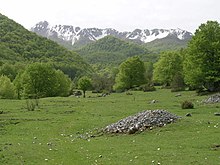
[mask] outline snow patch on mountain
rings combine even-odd
[[[123,39],[127,40],[131,40],[143,43],[147,43],[153,41],[157,39],[161,39],[170,36],[174,36],[179,39],[182,40],[192,37],[192,33],[179,29],[155,29],[151,30],[145,29],[144,30],[138,29],[133,30],[135,31],[129,32],[120,32],[114,29],[110,28],[103,29],[95,28],[84,28],[76,27],[69,25],[51,25],[46,21],[42,21],[44,22],[40,22],[34,26],[31,30],[32,31],[45,37],[53,39],[56,38],[60,39],[66,42],[70,42],[73,45],[79,41],[80,40],[86,40],[86,42],[89,42],[96,41],[106,36],[110,35]]]

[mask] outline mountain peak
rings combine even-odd
[[[188,31],[177,28],[178,29],[151,29],[153,30],[145,29],[136,29],[130,32],[124,31],[121,32],[111,28],[100,29],[98,28],[85,28],[75,27],[71,25],[56,25],[52,26],[46,21],[42,21],[38,23],[30,30],[42,36],[49,38],[53,40],[58,41],[62,44],[62,42],[65,46],[67,44],[72,47],[77,47],[85,45],[92,42],[96,41],[109,35],[125,40],[129,40],[138,43],[146,43],[159,39],[165,38],[171,36],[175,37],[180,40],[187,40],[191,38],[192,37],[192,33],[188,32]]]

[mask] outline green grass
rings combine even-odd
[[[216,144],[220,144],[220,117],[213,114],[219,111],[220,104],[212,104],[206,105],[199,103],[208,96],[198,96],[193,92],[180,92],[182,97],[175,97],[176,93],[172,93],[166,89],[159,89],[155,92],[146,93],[142,92],[132,92],[134,95],[118,94],[112,94],[106,97],[95,97],[96,95],[88,93],[92,98],[77,98],[73,97],[65,98],[45,98],[39,100],[39,107],[34,111],[26,111],[26,100],[0,100],[0,111],[4,112],[0,117],[0,164],[14,165],[29,164],[27,165],[36,164],[66,165],[103,164],[122,165],[133,164],[148,165],[161,163],[167,165],[175,164],[180,165],[196,164],[201,165],[220,165],[220,148],[211,148]],[[153,110],[156,109],[164,109],[172,113],[182,116],[181,120],[173,124],[168,125],[162,128],[158,128],[138,134],[130,135],[118,135],[114,136],[108,135],[87,139],[78,138],[80,134],[85,134],[98,128],[104,127],[123,118],[144,110]],[[194,102],[194,109],[181,109],[181,104],[185,99]],[[149,104],[152,99],[159,100],[154,104]],[[185,113],[191,113],[193,117],[185,117]]]

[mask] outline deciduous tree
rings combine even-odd
[[[114,88],[116,90],[122,90],[129,89],[135,86],[139,86],[146,83],[146,79],[145,72],[146,72],[144,64],[137,56],[135,56],[129,58],[119,66],[119,72],[116,76]]]
[[[78,88],[83,91],[83,95],[84,99],[86,96],[86,92],[90,87],[91,89],[92,84],[90,78],[86,77],[88,76],[85,76],[81,77],[78,81]]]
[[[203,24],[201,24],[195,33],[188,45],[186,57],[184,64],[185,81],[189,85],[197,88],[204,87],[211,91],[219,91],[220,89],[220,25],[218,22],[214,21],[208,21],[207,23]]]
[[[183,66],[183,59],[180,53],[176,51],[166,51],[168,52],[163,52],[160,56],[159,61],[155,63],[154,68],[153,78],[155,82],[158,82],[163,84],[167,86],[171,85],[171,83],[177,75],[180,76],[182,76]]]
[[[13,84],[7,76],[2,76],[4,75],[0,76],[0,98],[11,99],[15,98],[15,88]]]

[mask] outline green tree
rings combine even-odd
[[[58,81],[57,94],[57,96],[67,96],[69,95],[72,88],[72,83],[71,79],[60,70],[57,70],[55,73]]]
[[[88,76],[85,76],[81,77],[78,81],[78,88],[83,91],[83,95],[84,99],[86,96],[86,92],[90,87],[91,89],[92,84],[90,78],[86,77]]]
[[[195,33],[188,45],[187,52],[184,64],[184,66],[185,82],[189,85],[193,87],[198,88],[204,87],[208,89],[210,91],[219,91],[220,89],[220,25],[218,22],[214,21],[207,21],[207,23],[203,24],[201,24]]]
[[[0,75],[4,75],[8,77],[12,82],[15,78],[17,73],[16,70],[16,69],[13,65],[6,63],[4,64],[0,67]]]
[[[159,60],[154,65],[153,81],[158,82],[163,84],[166,86],[170,86],[175,77],[182,77],[183,67],[183,58],[181,54],[179,52],[175,51],[166,51],[168,52],[163,52],[160,56]]]
[[[15,88],[13,84],[7,76],[2,76],[4,75],[0,76],[0,97],[3,98],[7,99],[11,99],[15,98]]]
[[[58,80],[56,76],[56,71],[49,65],[41,63],[34,63],[30,65],[29,65],[25,71],[22,76],[22,81],[24,92],[24,94],[31,96],[38,97],[47,97],[56,96],[57,94],[57,88],[59,87]]]
[[[115,84],[113,88],[116,90],[122,90],[129,89],[135,86],[139,86],[146,83],[146,79],[145,72],[146,72],[144,64],[137,56],[135,56],[129,58],[119,66],[119,73],[116,75]]]
[[[148,83],[151,83],[152,82],[153,74],[153,63],[151,62],[145,62],[144,65],[145,65],[146,73],[146,78]]]
[[[18,100],[19,99],[21,98],[21,93],[23,89],[23,80],[22,82],[23,75],[22,74],[24,73],[20,72],[19,72],[13,82],[14,85],[16,90]]]

